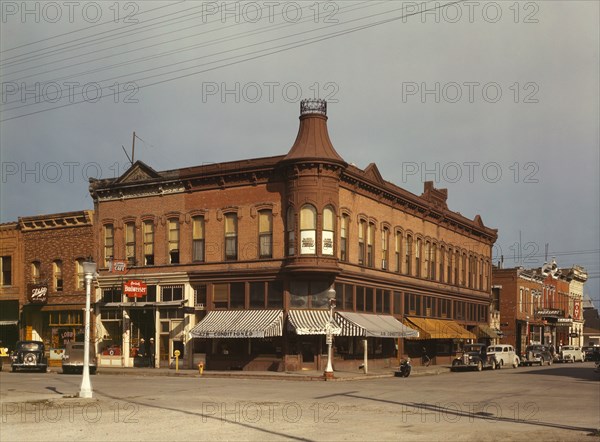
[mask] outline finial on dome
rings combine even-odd
[[[311,114],[316,114],[326,116],[327,114],[327,104],[326,100],[320,99],[305,99],[301,101],[300,110],[300,116]]]

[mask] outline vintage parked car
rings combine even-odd
[[[558,357],[559,362],[584,362],[585,358],[584,351],[579,347],[566,345],[561,347]]]
[[[456,371],[460,369],[466,369],[468,368],[480,371],[485,368],[489,368],[493,370],[499,367],[498,362],[493,354],[488,354],[485,344],[469,344],[464,347],[462,355],[453,360],[451,370]]]
[[[511,366],[516,369],[520,364],[520,359],[516,353],[512,345],[501,344],[499,345],[494,345],[488,347],[487,351],[489,355],[494,355],[500,367],[505,366]]]
[[[14,372],[18,369],[37,370],[43,372],[47,372],[47,360],[45,354],[45,347],[42,341],[18,341],[15,350],[11,356],[12,361],[11,364],[12,371]]]
[[[72,373],[83,373],[84,355],[84,343],[78,342],[68,342],[62,360],[62,368],[63,374]],[[90,346],[89,353],[89,374],[95,374],[97,369],[97,358],[93,346]]]
[[[541,366],[545,363],[551,365],[553,361],[553,357],[550,351],[547,347],[543,345],[536,344],[527,346],[525,350],[521,356],[521,365],[526,365],[530,366],[534,364],[538,364]]]
[[[588,346],[584,347],[581,348],[584,352],[584,361],[593,361],[595,360],[596,354],[600,354],[600,347],[594,346]]]

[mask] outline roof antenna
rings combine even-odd
[[[129,155],[126,150],[124,146],[122,144],[122,148],[124,152],[131,164],[132,165],[134,164],[135,152],[135,139],[140,137],[137,137],[135,131],[133,132],[132,143],[132,151],[131,158]]]

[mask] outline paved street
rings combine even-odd
[[[429,376],[333,382],[122,375],[100,374],[92,377],[95,399],[64,398],[79,391],[80,376],[71,375],[4,372],[0,374],[2,413],[0,440],[258,440],[545,440],[599,440],[600,375],[593,372],[593,363],[584,363],[478,372],[463,372]]]

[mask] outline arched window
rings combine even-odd
[[[178,264],[180,258],[179,253],[180,227],[179,220],[174,218],[168,220],[168,241],[169,263],[172,264]]]
[[[295,253],[295,217],[294,208],[290,206],[287,211],[287,215],[286,219],[287,229],[288,253],[288,256],[293,256]]]
[[[137,265],[136,258],[136,241],[135,222],[126,222],[125,225],[125,255],[129,267]]]
[[[389,229],[385,226],[382,231],[381,246],[381,265],[383,270],[388,270],[388,265],[389,259],[388,255],[389,241]]]
[[[300,215],[300,230],[301,250],[301,254],[316,254],[316,235],[317,213],[316,208],[308,203],[301,208]]]
[[[322,247],[321,251],[322,255],[334,256],[334,238],[335,226],[334,211],[331,206],[326,206],[323,211],[323,217],[322,240]]]
[[[272,233],[273,229],[272,210],[262,210],[258,212],[259,224],[259,258],[272,258]]]
[[[341,218],[341,223],[340,236],[341,240],[340,249],[340,261],[348,261],[348,246],[349,224],[350,218],[347,214],[343,214]]]
[[[396,273],[401,271],[401,262],[402,240],[402,232],[400,231],[396,231],[395,236],[395,269]]]
[[[41,275],[41,263],[38,261],[33,261],[31,264],[31,274],[32,282],[37,285],[40,281]]]
[[[417,277],[421,277],[421,270],[422,272],[421,266],[422,262],[421,261],[421,252],[422,242],[420,238],[417,238],[415,252],[415,265],[416,275]]]
[[[62,261],[60,260],[55,260],[53,263],[53,277],[54,289],[58,292],[63,291],[63,284],[62,265]]]
[[[106,224],[104,227],[104,266],[109,268],[109,261],[113,259],[114,255],[114,229],[113,224]]]
[[[358,236],[359,254],[358,259],[359,265],[365,265],[366,252],[365,245],[365,240],[366,234],[367,224],[365,220],[360,220],[358,228]]]
[[[204,216],[193,216],[192,219],[192,262],[205,262],[205,221]]]
[[[413,243],[413,239],[412,235],[408,234],[407,237],[406,241],[405,254],[405,265],[404,270],[405,274],[410,275],[412,275],[412,263]]]
[[[225,216],[225,260],[237,260],[238,254],[238,222],[237,213],[226,213]]]
[[[153,221],[149,220],[143,222],[143,241],[144,265],[154,265],[154,226]]]
[[[369,223],[368,229],[367,242],[367,265],[370,267],[374,267],[374,252],[375,230],[375,226],[373,223]]]
[[[76,288],[82,290],[80,289],[85,289],[84,273],[83,268],[83,264],[84,260],[83,258],[79,258],[75,260],[75,274]]]

